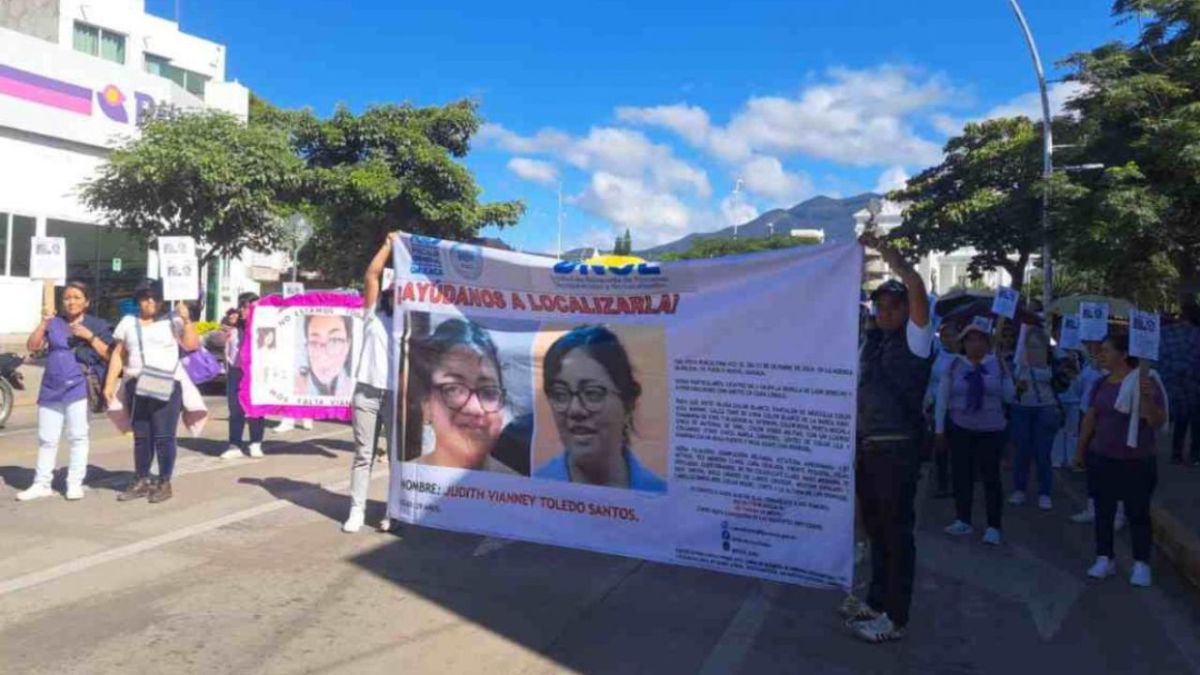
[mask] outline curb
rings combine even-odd
[[[1190,530],[1173,515],[1161,506],[1151,505],[1151,516],[1155,542],[1175,566],[1182,577],[1196,589],[1200,591],[1200,537]]]

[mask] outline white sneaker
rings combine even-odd
[[[84,496],[84,490],[82,485],[77,485],[73,486],[68,486],[68,487],[65,493],[65,499],[73,501],[82,500]]]
[[[1053,509],[1053,505],[1051,497],[1047,495],[1043,495],[1039,497],[1038,504],[1039,509],[1044,511],[1048,511]]]
[[[243,452],[239,447],[232,445],[218,457],[221,459],[226,460],[241,458],[243,456]]]
[[[311,430],[315,427],[312,419],[302,419],[300,425],[303,430]]]
[[[1116,573],[1116,565],[1114,561],[1105,556],[1099,556],[1091,567],[1087,572],[1088,577],[1099,579],[1103,579],[1111,576]]]
[[[1002,543],[1002,535],[1000,530],[996,528],[988,527],[982,540],[986,544],[997,546]]]
[[[1143,587],[1150,587],[1152,584],[1152,574],[1150,566],[1146,562],[1135,561],[1133,567],[1130,579],[1130,583],[1134,586]]]
[[[295,429],[295,422],[289,418],[282,421],[272,429],[272,432],[279,434],[287,433]]]
[[[1086,509],[1070,517],[1070,520],[1075,523],[1080,524],[1085,524],[1094,523],[1095,515],[1091,509]]]
[[[1027,496],[1025,492],[1018,491],[1014,491],[1011,495],[1008,501],[1009,504],[1015,506],[1020,506],[1025,504],[1027,500]]]
[[[971,534],[974,532],[973,528],[968,524],[957,519],[955,522],[945,528],[944,527],[944,532],[953,536],[963,536]]]
[[[249,456],[252,458],[260,458],[265,457],[262,448],[261,443],[251,443],[249,446]]]
[[[342,527],[342,531],[346,533],[356,533],[360,530],[364,523],[365,517],[365,510],[357,507],[352,507],[348,517]]]
[[[905,630],[895,626],[891,619],[885,613],[873,619],[851,623],[850,628],[855,637],[871,643],[880,643],[899,640],[905,637]]]
[[[392,528],[392,521],[386,517],[381,520],[378,526],[378,531],[385,533],[390,532]]]
[[[41,484],[35,484],[16,495],[17,501],[28,501],[48,497],[54,495],[53,491],[49,485]]]

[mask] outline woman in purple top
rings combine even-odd
[[[1135,586],[1151,585],[1151,571],[1148,563],[1152,539],[1152,527],[1149,508],[1157,477],[1155,430],[1167,422],[1166,394],[1156,376],[1149,370],[1138,372],[1139,360],[1129,356],[1129,339],[1125,335],[1108,337],[1103,344],[1099,363],[1108,373],[1093,385],[1076,452],[1075,465],[1082,466],[1087,455],[1089,473],[1095,492],[1095,524],[1097,559],[1087,574],[1094,578],[1105,578],[1115,573],[1114,550],[1114,522],[1118,500],[1124,503],[1132,539],[1134,563],[1130,581]],[[1138,415],[1136,432],[1132,429],[1134,409]]]
[[[38,429],[39,449],[35,477],[32,486],[17,495],[18,500],[27,501],[52,495],[51,482],[56,462],[59,442],[65,426],[70,448],[66,494],[68,500],[82,500],[89,448],[87,375],[90,370],[103,364],[108,358],[111,331],[105,322],[85,313],[91,303],[88,286],[80,282],[69,282],[62,293],[62,307],[58,314],[47,314],[27,339],[27,348],[33,353],[48,347],[48,354],[38,400]]]

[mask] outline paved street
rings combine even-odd
[[[131,474],[130,442],[96,419],[88,496],[78,504],[57,497],[19,505],[11,498],[31,480],[34,457],[33,408],[21,408],[0,436],[0,671],[15,673],[195,672],[200,673],[541,673],[545,672],[744,673],[1200,673],[1200,601],[1163,562],[1156,562],[1156,588],[1132,589],[1121,576],[1099,584],[1083,579],[1092,546],[1089,528],[1065,522],[1078,505],[1079,479],[1069,478],[1050,515],[1028,508],[1006,510],[1007,545],[995,551],[974,540],[948,540],[939,530],[950,518],[950,502],[922,499],[916,607],[908,641],[888,646],[862,646],[847,636],[832,612],[840,595],[571,550],[414,528],[390,535],[367,530],[354,537],[340,533],[351,448],[347,426],[325,424],[269,441],[265,460],[221,461],[224,408],[219,399],[209,399],[215,413],[203,439],[183,439],[174,499],[162,505],[116,503],[115,494]],[[373,487],[369,524],[382,516],[385,469]],[[1122,574],[1128,575],[1128,543],[1123,537]]]

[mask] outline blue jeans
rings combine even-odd
[[[248,419],[238,397],[244,371],[240,368],[232,367],[228,370],[226,385],[227,402],[229,413],[228,429],[229,442],[231,446],[241,446],[244,427],[249,423],[251,443],[261,443],[264,437],[265,429],[265,418],[259,417]]]
[[[182,409],[180,384],[176,383],[168,401],[160,401],[150,397],[131,395],[132,415],[131,421],[134,438],[135,473],[138,478],[145,478],[149,476],[154,460],[157,456],[160,480],[171,481],[177,453],[176,432]],[[136,387],[136,377],[126,387],[131,394]]]
[[[1053,475],[1050,456],[1056,434],[1060,426],[1060,411],[1056,405],[1035,407],[1015,405],[1011,409],[1011,435],[1016,447],[1013,468],[1013,482],[1015,492],[1027,492],[1030,460],[1036,463],[1038,480],[1039,496],[1050,496],[1052,491]]]

